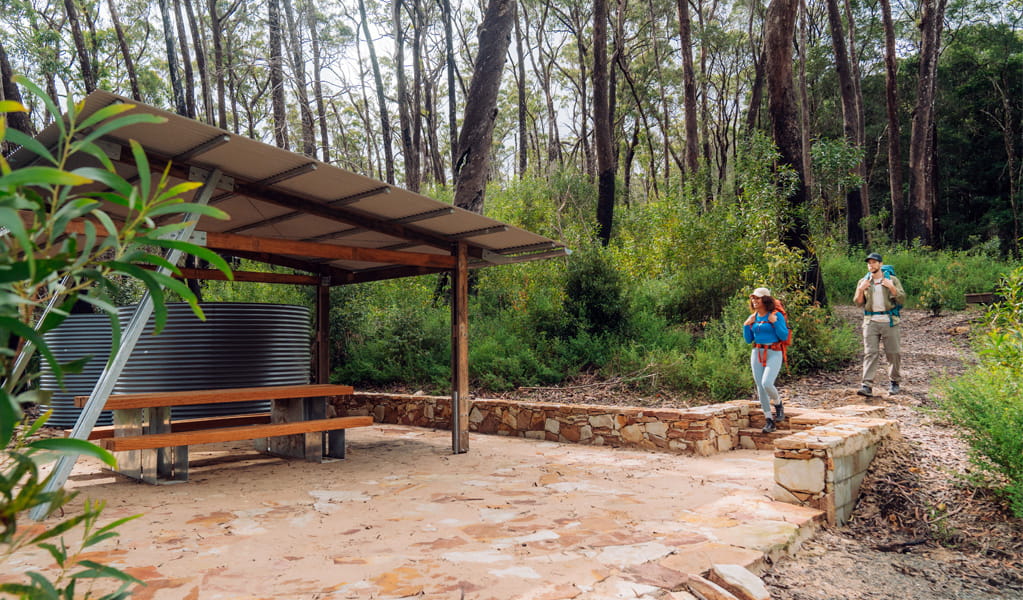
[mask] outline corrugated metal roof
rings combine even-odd
[[[162,171],[169,159],[176,178],[203,181],[207,173],[216,168],[224,174],[210,203],[231,215],[227,222],[205,217],[198,222],[197,231],[226,234],[433,255],[450,255],[455,243],[465,242],[472,267],[543,259],[566,254],[565,246],[554,240],[356,173],[103,91],[93,92],[84,99],[83,116],[118,102],[136,105],[133,110],[165,117],[165,124],[134,124],[103,136],[102,141],[122,177],[131,178],[137,173],[127,143],[134,139],[146,149],[153,171]],[[219,251],[330,275],[334,284],[397,277],[444,270],[403,261],[401,255],[379,262],[311,257],[306,253]],[[60,130],[53,123],[36,137],[47,147],[54,147]],[[35,158],[22,149],[9,159],[12,165],[26,164]],[[117,206],[108,206],[111,215],[124,215]]]

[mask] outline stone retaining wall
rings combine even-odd
[[[765,418],[757,402],[739,401],[682,409],[626,407],[473,399],[469,416],[469,431],[568,443],[637,448],[706,456],[739,448],[775,449],[775,499],[824,511],[830,523],[844,523],[851,514],[862,481],[882,439],[899,436],[896,422],[884,419],[883,407],[858,405],[819,410],[789,408],[786,423],[791,432],[760,433]],[[450,397],[440,396],[358,393],[334,399],[335,416],[371,415],[376,422],[449,430],[451,421]]]
[[[775,486],[772,494],[775,499],[825,511],[829,524],[843,524],[849,519],[855,506],[861,484],[881,442],[887,438],[894,438],[900,435],[895,421],[876,418],[850,417],[791,434],[775,441]]]
[[[684,409],[657,409],[550,403],[536,403],[487,399],[473,399],[469,417],[470,432],[522,437],[543,440],[617,447],[629,447],[662,450],[704,456],[730,450],[738,446],[740,429],[749,427],[750,402],[727,403]],[[351,396],[338,397],[334,404],[337,416],[371,415],[376,422],[408,425],[449,430],[451,419],[450,397],[433,396],[357,393]]]

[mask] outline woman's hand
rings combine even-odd
[[[768,321],[769,323],[774,324],[777,320],[777,312],[772,312],[768,317]]]
[[[755,321],[756,317],[756,313],[752,313],[746,320],[745,319],[744,326],[751,326]]]

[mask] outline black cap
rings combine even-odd
[[[883,262],[882,257],[881,255],[875,252],[871,252],[873,253],[868,254],[865,260],[866,261],[875,260],[879,262]]]

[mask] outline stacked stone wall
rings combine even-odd
[[[473,399],[469,415],[469,430],[476,433],[514,436],[542,440],[604,446],[652,449],[704,456],[731,450],[739,445],[739,431],[749,426],[750,402],[736,402],[680,409],[657,409],[570,404],[521,402],[492,399]],[[408,425],[438,429],[449,429],[451,421],[450,397],[436,396],[358,393],[338,398],[333,402],[337,416],[371,415],[376,422]]]

